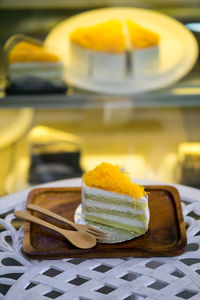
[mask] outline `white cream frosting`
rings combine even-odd
[[[149,222],[145,223],[140,221],[133,218],[129,218],[125,217],[125,218],[113,215],[112,213],[112,215],[101,213],[101,214],[93,212],[87,212],[87,215],[90,216],[99,217],[106,220],[110,220],[118,222],[124,224],[128,225],[142,228],[146,228],[148,223]]]
[[[23,77],[34,77],[53,80],[56,81],[61,81],[63,78],[63,64],[60,62],[22,62],[18,63],[13,63],[9,65],[8,69],[9,75],[9,79],[14,81],[19,79]]]
[[[132,65],[133,63],[132,69],[133,73],[132,76],[137,77],[150,74],[155,73],[158,67],[158,60],[159,50],[158,46],[147,47],[149,48],[139,49],[131,52],[132,60]]]
[[[79,46],[71,42],[69,54],[70,54],[70,62],[69,66],[71,70],[78,74],[82,76],[86,76],[90,78],[90,80],[99,80],[109,82],[117,81],[117,82],[130,80],[154,74],[157,70],[158,66],[159,46],[149,47],[144,49],[132,50],[128,50],[118,54],[105,53],[87,49]]]
[[[85,193],[97,196],[107,197],[114,198],[120,201],[124,201],[125,200],[129,202],[134,203],[134,198],[132,196],[124,195],[126,194],[121,194],[114,192],[101,189],[96,188],[92,188],[87,186],[83,183],[83,188]],[[148,201],[148,199],[146,195],[140,198],[137,198],[136,201],[138,203],[147,203]]]

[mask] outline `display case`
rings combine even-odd
[[[164,13],[176,19],[192,32],[199,46],[200,36],[200,13],[200,1],[171,1],[165,2],[147,1],[126,1],[126,3],[118,1],[94,1],[90,3],[86,1],[74,1],[70,4],[66,1],[47,1],[31,1],[27,3],[23,1],[0,1],[0,5],[1,43],[1,59],[0,132],[0,195],[14,192],[33,185],[65,178],[79,177],[100,162],[105,161],[120,165],[123,170],[129,172],[134,178],[145,179],[183,184],[196,187],[200,187],[200,133],[199,129],[200,115],[200,62],[198,57],[191,70],[173,83],[161,88],[132,94],[102,93],[79,88],[69,85],[67,92],[63,94],[29,95],[6,95],[3,86],[4,75],[3,70],[4,63],[3,46],[7,39],[13,34],[20,33],[44,40],[55,26],[68,18],[81,12],[104,7],[115,6],[139,7]]]

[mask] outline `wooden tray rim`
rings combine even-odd
[[[149,253],[163,252],[163,256],[172,256],[167,253],[173,250],[173,256],[182,254],[187,243],[187,239],[184,221],[181,204],[181,201],[178,190],[173,186],[167,185],[144,185],[144,188],[150,190],[162,190],[168,192],[172,195],[174,202],[177,217],[179,226],[179,237],[178,241],[174,244],[170,246],[169,245],[157,247],[156,249],[149,247],[145,255],[145,250],[142,248],[144,256],[137,256],[137,253],[140,253],[140,249],[138,248],[133,252],[133,257],[150,257]],[[24,252],[31,257],[37,259],[47,259],[44,255],[49,254],[44,251],[42,253],[32,246],[31,241],[31,233],[30,229],[31,225],[29,222],[25,221],[24,226],[23,249]],[[41,187],[37,188],[34,188],[28,193],[26,205],[27,206],[35,196],[41,193],[46,192],[50,192],[81,191],[81,187]],[[58,249],[59,252],[54,251],[49,259],[62,258],[70,258],[81,257],[85,254],[85,258],[89,254],[88,258],[91,258],[91,254],[93,253],[95,248],[84,250],[76,248],[76,254],[72,255],[68,254],[64,251],[63,253]],[[123,249],[120,254],[121,257],[125,256],[129,249]],[[96,258],[100,258],[103,256],[99,255],[93,257]],[[26,211],[27,213],[31,214],[31,210],[30,212],[27,208]],[[119,253],[118,255],[114,255],[111,257],[119,257]]]

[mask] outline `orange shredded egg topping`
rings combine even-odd
[[[135,23],[130,20],[119,21],[115,20],[111,20],[95,25],[87,27],[78,28],[71,32],[70,37],[70,41],[84,48],[90,49],[103,52],[110,53],[122,53],[126,51],[127,45],[130,43],[132,49],[140,49],[154,46],[158,44],[160,38],[158,34],[139,25]],[[127,29],[124,31],[125,27]]]
[[[130,175],[127,173],[122,173],[119,166],[118,165],[114,165],[104,162],[92,170],[84,174],[82,178],[86,186],[95,188],[99,188],[110,191],[131,196],[135,199],[141,198],[142,196],[146,194],[143,187],[138,185],[138,184],[132,182],[131,179]]]
[[[103,23],[88,27],[78,28],[70,34],[70,40],[74,43],[80,46],[85,48],[108,53],[121,53],[125,51],[125,39],[122,30],[122,24],[118,21],[114,20],[110,20]]]
[[[135,23],[130,20],[127,20],[126,22],[132,47],[136,49],[145,48],[158,45],[160,39],[159,35],[139,25]]]
[[[8,56],[8,59],[9,63],[28,62],[53,62],[60,61],[60,59],[57,55],[46,50],[44,47],[36,45],[26,42],[22,41],[24,42],[20,42],[13,47]]]

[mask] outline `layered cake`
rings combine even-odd
[[[130,176],[126,173],[122,173],[119,166],[112,165],[108,163],[103,163],[82,176],[83,181],[82,192],[82,207],[84,216],[87,220],[122,229],[141,235],[147,231],[148,227],[149,219],[148,196],[143,187],[131,181]]]
[[[40,92],[51,91],[62,92],[66,91],[66,84],[64,83],[63,76],[64,67],[62,62],[59,56],[39,45],[34,44],[24,41],[20,41],[9,51],[8,56],[8,92],[17,91],[24,92],[28,91],[33,93],[38,91]]]
[[[132,73],[138,76],[142,75],[146,75],[154,73],[158,69],[159,53],[159,39],[160,41],[159,35],[135,23],[128,19],[126,22],[129,39],[129,50],[130,60],[132,64]]]
[[[69,37],[70,41],[70,64],[72,69],[79,74],[86,75],[94,79],[99,79],[104,80],[108,79],[112,80],[123,80],[132,79],[138,76],[144,76],[153,74],[157,69],[159,56],[159,35],[129,20],[117,21],[119,20],[110,20],[102,23],[87,27],[78,28],[71,32]]]
[[[111,20],[91,27],[79,28],[72,32],[70,36],[70,63],[73,69],[75,69],[78,73],[82,73],[93,78],[101,79],[108,78],[114,74],[116,79],[122,79],[126,71],[126,60],[125,53],[126,51],[125,38],[123,34],[123,29],[122,25],[119,21]]]

